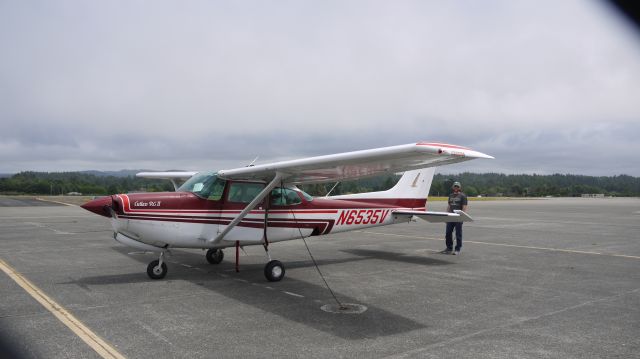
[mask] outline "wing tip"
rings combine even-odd
[[[438,153],[444,153],[452,155],[474,158],[495,159],[493,156],[477,151],[471,149],[467,147],[456,145],[439,142],[425,141],[421,141],[414,144],[422,148],[426,147],[432,149]]]

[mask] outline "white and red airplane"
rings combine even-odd
[[[281,261],[271,260],[268,249],[271,243],[406,222],[416,216],[431,222],[459,222],[473,220],[465,213],[459,210],[454,213],[426,211],[426,200],[434,174],[434,167],[479,158],[490,159],[494,157],[464,147],[441,143],[420,142],[403,145],[335,154],[211,172],[154,172],[138,173],[139,177],[170,179],[174,184],[177,192],[121,194],[99,198],[86,203],[82,208],[111,219],[115,240],[125,245],[146,251],[159,253],[159,258],[148,264],[147,273],[151,279],[162,279],[167,273],[167,267],[163,260],[165,253],[172,248],[196,248],[207,249],[206,260],[214,265],[220,263],[224,255],[222,249],[235,246],[237,271],[239,247],[251,245],[263,245],[269,259],[263,272],[269,281],[279,281],[284,277],[285,269]],[[320,197],[313,197],[297,188],[298,184],[334,182],[398,172],[404,172],[398,183],[389,190],[365,193]],[[187,179],[179,188],[174,180]]]

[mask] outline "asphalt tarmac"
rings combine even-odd
[[[640,199],[564,199],[470,202],[470,212],[476,221],[464,225],[464,244],[461,256],[442,255],[444,225],[417,222],[308,239],[309,247],[339,301],[367,307],[361,314],[330,313],[320,307],[336,303],[319,276],[301,240],[271,245],[271,255],[287,266],[284,281],[269,284],[262,275],[266,258],[261,247],[247,247],[241,257],[241,273],[233,272],[233,250],[226,249],[226,258],[220,265],[208,265],[201,250],[175,250],[168,260],[169,272],[164,280],[150,280],[145,273],[148,262],[157,258],[117,244],[112,238],[108,220],[73,206],[36,206],[0,200],[0,260],[57,304],[50,310],[3,271],[0,275],[0,354],[29,358],[99,358],[95,346],[84,342],[82,331],[71,330],[51,310],[65,310],[115,351],[127,358],[255,358],[278,357],[336,358],[637,358],[640,350]],[[435,201],[429,209],[442,211],[444,203]]]

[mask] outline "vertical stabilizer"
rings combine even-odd
[[[430,167],[422,169],[409,171],[405,172],[395,186],[388,190],[382,191],[353,194],[332,196],[328,198],[335,199],[362,200],[391,200],[395,199],[400,200],[412,200],[421,203],[420,207],[424,206],[430,189],[435,171],[435,167]],[[406,201],[401,202],[406,203]]]
[[[435,167],[431,167],[423,169],[410,171],[405,172],[396,185],[387,191],[376,192],[379,193],[383,193],[388,197],[381,197],[384,198],[427,198],[432,182],[435,171]]]

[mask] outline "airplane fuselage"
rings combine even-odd
[[[230,201],[226,194],[219,200],[209,200],[188,192],[121,194],[105,198],[94,208],[93,212],[110,217],[113,230],[136,241],[159,248],[223,248],[233,246],[238,242],[242,245],[255,245],[289,240],[318,235],[323,235],[392,224],[406,221],[406,218],[399,219],[392,214],[392,210],[399,209],[424,210],[426,199],[373,199],[345,200],[322,198],[309,198],[296,191],[298,203],[275,205],[273,198],[268,198],[254,209],[231,231],[220,241],[216,243],[211,242],[245,207],[246,203]],[[112,208],[115,215],[111,215],[105,206]]]

